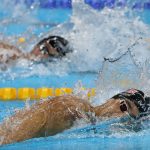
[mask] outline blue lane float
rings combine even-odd
[[[116,6],[119,7],[125,7],[127,3],[127,1],[125,0],[119,0],[118,2],[117,0]]]
[[[40,7],[43,8],[47,9],[52,8],[72,8],[72,0],[39,0],[38,2]],[[37,3],[37,1],[35,0],[25,0],[25,4],[29,6],[31,6],[35,3]]]
[[[124,7],[128,5],[128,0],[84,0],[86,4],[90,5],[91,6],[95,9],[103,9],[105,7],[111,8],[118,7]],[[129,5],[130,8],[135,9],[150,9],[150,2],[145,2],[145,3],[141,1],[140,3],[140,1],[138,2],[132,3],[130,7]]]
[[[144,2],[144,9],[150,9],[150,2],[146,2],[145,4]]]
[[[64,8],[72,8],[72,1],[70,0],[61,0],[60,2],[60,6]]]
[[[136,2],[132,7],[132,9],[142,9],[143,8],[143,4],[138,2]]]
[[[124,7],[126,4],[126,0],[117,0],[119,1],[113,0],[85,0],[85,3],[90,5],[91,6],[96,9],[103,9],[104,7],[113,8],[117,6],[118,7]]]
[[[47,9],[54,8],[72,8],[72,0],[37,0],[39,1],[35,0],[25,0],[23,1],[27,6],[31,7],[34,3],[38,3],[39,7]],[[128,0],[84,0],[85,3],[89,5],[95,9],[103,9],[105,7],[111,8],[118,7],[123,7],[127,6],[128,2]],[[150,9],[150,2],[147,2],[143,3],[142,0],[137,2],[136,2],[130,6],[132,9]],[[22,0],[16,0],[16,3],[22,2]]]
[[[134,4],[132,8],[135,9],[150,9],[150,2],[140,3],[138,2]]]
[[[41,0],[40,1],[40,7],[43,8],[56,8],[56,1],[52,0],[43,0],[45,1]]]

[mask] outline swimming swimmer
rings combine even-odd
[[[59,36],[50,36],[48,37],[43,39],[37,44],[36,45],[30,53],[24,53],[20,50],[14,46],[10,45],[6,43],[0,42],[0,62],[3,63],[7,63],[11,62],[20,58],[25,58],[31,60],[37,61],[43,59],[45,60],[51,58],[59,58],[63,57],[68,53],[72,51],[69,46],[69,44],[67,40]]]
[[[72,127],[75,120],[79,119],[83,119],[89,123],[96,124],[96,118],[106,119],[111,118],[129,116],[135,119],[137,119],[141,117],[149,114],[149,109],[150,99],[149,97],[145,97],[143,92],[139,90],[134,89],[130,89],[126,91],[118,94],[114,96],[108,100],[103,104],[99,106],[93,107],[86,101],[74,96],[69,95],[63,96],[55,97],[46,101],[39,102],[35,104],[28,109],[24,109],[19,111],[14,115],[4,121],[0,126],[0,130],[1,144],[7,144],[17,142],[36,137],[48,136],[56,134]],[[95,114],[95,116],[92,115]]]

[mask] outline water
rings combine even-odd
[[[1,19],[0,32],[4,31],[0,38],[11,41],[10,43],[15,44],[25,51],[29,51],[38,40],[47,35],[52,34],[57,34],[62,36],[69,40],[74,50],[75,51],[64,59],[44,64],[36,64],[25,60],[21,60],[14,66],[8,67],[5,71],[1,70],[0,75],[1,83],[0,87],[4,87],[8,86],[13,87],[18,87],[29,86],[34,88],[43,86],[58,87],[66,86],[68,87],[72,87],[76,84],[78,80],[82,81],[84,86],[91,87],[97,87],[97,95],[92,102],[96,105],[100,104],[113,95],[123,90],[131,87],[140,88],[150,95],[149,89],[150,79],[150,64],[149,60],[150,52],[150,46],[149,42],[150,29],[149,10],[144,10],[134,11],[127,7],[111,9],[105,8],[102,10],[95,10],[81,1],[77,1],[73,0],[73,10],[49,10],[39,9],[35,6],[31,9],[26,8],[22,3],[14,7],[13,1],[7,6],[9,1],[5,1],[3,5],[1,5],[1,10],[8,7],[10,14],[6,11],[1,11]],[[130,131],[125,128],[121,130],[115,123],[119,120],[114,120],[98,123],[96,126],[97,133],[94,133],[92,126],[83,126],[81,122],[80,126],[74,127],[70,130],[52,137],[32,139],[22,142],[1,147],[1,149],[74,149],[113,149],[140,149],[146,149],[149,142],[150,133],[149,130],[149,118],[148,121],[142,121],[143,130],[136,132]],[[21,108],[25,105],[24,102],[17,102],[1,102],[0,107],[1,120],[7,116],[11,115],[16,108]],[[26,37],[26,43],[18,43],[18,37]],[[108,60],[115,60],[118,59],[118,61],[110,62]],[[60,18],[60,14],[64,13],[63,17]],[[118,127],[115,131],[113,125]],[[104,61],[104,56],[107,60],[108,61]],[[55,15],[49,15],[55,13]]]
[[[98,150],[99,149],[104,149],[104,148],[109,150],[113,148],[114,150],[121,149],[143,149],[141,150],[147,149],[147,146],[149,142],[149,128],[150,130],[149,122],[149,118],[145,121],[141,121],[141,125],[139,126],[143,129],[136,132],[132,129],[140,124],[140,122],[135,123],[133,120],[133,124],[127,126],[120,122],[124,122],[127,120],[114,119],[101,122],[99,122],[94,126],[85,124],[81,124],[81,122],[79,122],[79,124],[72,128],[54,136],[47,137],[43,138],[36,138],[28,140],[18,143],[11,144],[3,146],[0,149],[7,150],[11,149],[11,150],[15,149],[19,150],[20,149],[26,150],[41,149],[55,149],[57,150],[62,149],[66,150],[67,149],[73,149],[73,150],[77,149],[81,150],[90,149]],[[0,108],[2,111],[0,112],[1,120],[7,116],[9,116],[17,109],[22,108],[26,105],[25,104],[24,102],[17,101],[15,102],[1,102],[0,104]],[[9,107],[9,112],[8,110]]]

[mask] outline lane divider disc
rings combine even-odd
[[[0,91],[1,95],[0,93],[0,99],[3,100],[15,100],[17,97],[17,92],[16,88],[1,88]]]
[[[54,89],[52,88],[38,88],[36,91],[36,99],[41,99],[46,98],[50,96],[55,96],[54,93]]]
[[[56,88],[55,91],[55,96],[59,96],[67,94],[71,94],[73,91],[73,89],[69,88]]]
[[[18,94],[17,99],[22,100],[29,99],[33,100],[31,99],[35,99],[35,89],[33,88],[20,88],[16,91],[18,91]]]

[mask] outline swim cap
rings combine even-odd
[[[135,89],[130,89],[126,91],[118,94],[112,97],[112,98],[116,99],[118,98],[123,99],[127,99],[133,102],[134,102],[134,103],[137,107],[139,110],[139,112],[142,114],[139,116],[142,116],[146,114],[147,114],[147,113],[149,110],[150,98],[146,97],[145,96],[143,92],[139,90]]]
[[[37,45],[40,47],[40,51],[45,52],[43,53],[48,53],[49,56],[55,56],[48,51],[48,46],[47,48],[45,43],[49,43],[55,50],[56,48],[57,53],[58,51],[59,56],[65,56],[66,54],[67,53],[72,51],[69,46],[69,42],[65,39],[59,36],[50,36],[46,38],[45,38],[38,43]]]

